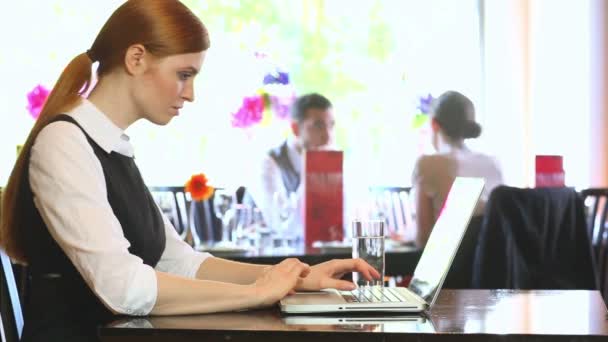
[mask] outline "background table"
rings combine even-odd
[[[563,291],[538,290],[534,291],[512,290],[443,290],[431,311],[424,315],[402,315],[399,321],[382,322],[387,316],[364,317],[359,315],[337,317],[344,319],[353,318],[358,322],[344,322],[322,323],[322,317],[314,316],[307,322],[293,322],[301,316],[283,316],[276,308],[241,312],[199,315],[138,318],[129,318],[117,321],[99,329],[104,342],[129,341],[308,341],[346,341],[350,342],[365,341],[402,341],[408,339],[417,341],[608,341],[608,326],[606,307],[598,291],[577,290]]]
[[[293,257],[311,265],[334,259],[349,258],[352,256],[350,248],[307,248],[303,245],[299,245],[294,248],[293,252],[287,253],[272,250],[263,252],[256,250],[244,253],[214,253],[215,256],[237,261],[261,264],[276,264],[286,258]],[[421,255],[422,250],[410,245],[406,245],[387,248],[385,255],[385,272],[387,276],[393,276],[412,275],[415,268]]]

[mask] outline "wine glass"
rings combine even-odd
[[[289,231],[292,224],[294,213],[297,208],[297,196],[295,192],[282,191],[281,190],[274,192],[273,197],[274,207],[277,213],[275,223],[277,240],[280,240],[280,249],[288,252],[291,251],[289,244],[290,239],[293,232]]]
[[[213,201],[214,210],[216,217],[220,220],[222,228],[221,241],[217,242],[217,246],[226,247],[233,247],[235,246],[231,239],[231,220],[232,222],[235,215],[234,205],[236,202],[235,193],[226,189],[215,189]]]
[[[231,227],[234,227],[231,238],[232,242],[236,245],[245,245],[242,247],[248,247],[249,242],[245,240],[251,235],[251,231],[253,220],[253,209],[250,205],[240,204],[236,204],[234,207],[234,219],[231,223]]]

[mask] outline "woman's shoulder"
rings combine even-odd
[[[448,154],[427,154],[421,155],[417,160],[415,164],[422,168],[434,168],[453,163],[454,161],[454,157]]]
[[[473,152],[472,155],[473,159],[477,161],[479,163],[484,164],[490,167],[497,168],[495,169],[500,169],[499,164],[499,163],[496,157],[482,152]]]
[[[445,154],[433,153],[435,154],[424,154],[418,157],[418,162],[423,163],[430,163],[441,162],[448,159],[449,156]]]
[[[59,119],[51,122],[42,128],[37,137],[39,138],[44,137],[61,136],[66,135],[72,137],[84,136],[82,130],[74,123],[69,120],[70,116],[63,114],[67,119]]]
[[[71,122],[63,120],[59,120],[50,123],[43,127],[36,137],[34,145],[38,147],[43,146],[49,147],[56,146],[61,146],[86,143],[88,145],[86,137],[82,130],[75,124]]]
[[[488,154],[479,152],[475,152],[465,161],[466,165],[459,165],[463,170],[469,170],[465,172],[472,172],[477,175],[483,175],[487,180],[491,180],[496,184],[502,183],[503,176],[502,175],[502,169],[498,160],[496,157]]]
[[[448,155],[442,154],[427,154],[419,157],[416,162],[414,168],[414,178],[423,176],[429,178],[442,177],[456,169],[456,162],[453,157]]]

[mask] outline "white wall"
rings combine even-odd
[[[590,27],[591,9],[589,0],[517,0],[512,1],[486,1],[485,24],[486,43],[485,64],[485,133],[489,135],[488,143],[499,157],[504,169],[507,182],[519,186],[533,185],[534,161],[533,156],[537,154],[563,154],[567,185],[581,187],[590,186],[590,155],[591,79],[590,63],[592,47]]]

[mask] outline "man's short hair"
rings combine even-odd
[[[327,98],[320,94],[316,93],[310,93],[298,97],[292,106],[291,113],[291,119],[296,122],[300,123],[306,119],[307,111],[310,109],[315,109],[326,110],[332,107],[331,102]]]

